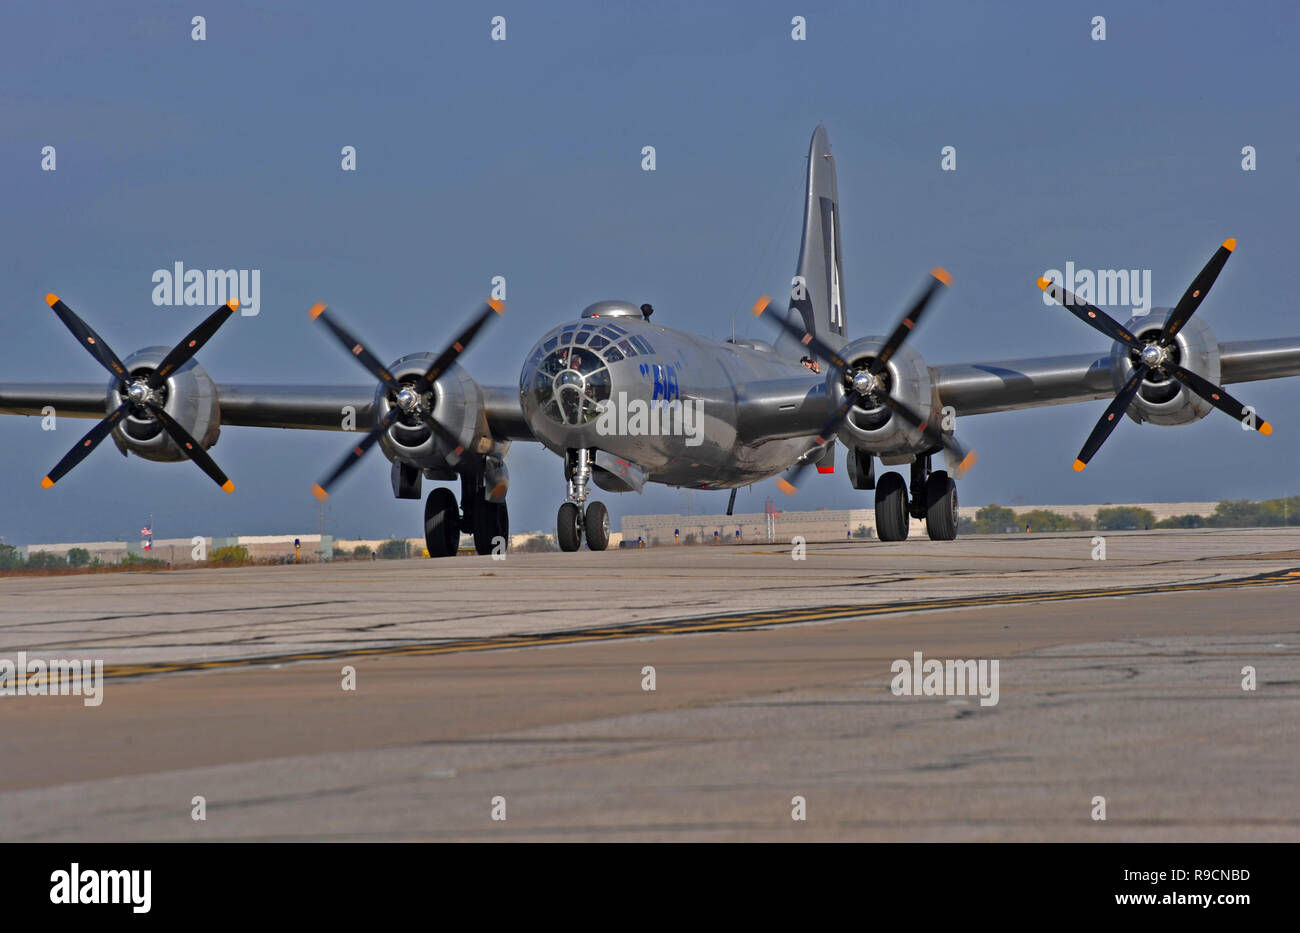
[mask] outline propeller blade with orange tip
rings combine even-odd
[[[148,377],[149,387],[156,389],[163,385],[171,374],[191,359],[229,318],[239,306],[239,299],[233,299],[212,313],[171,350]]]
[[[494,315],[499,316],[504,315],[505,303],[495,299],[489,299],[482,307],[471,323],[450,344],[413,386],[414,391],[422,395],[428,392],[432,385],[446,370],[468,347],[479,331]]]
[[[1244,419],[1247,414],[1246,406],[1221,387],[1214,384],[1194,372],[1176,364],[1166,364],[1172,374],[1194,392],[1216,408],[1241,422],[1246,423]],[[1260,433],[1266,436],[1271,434],[1273,429],[1270,423],[1256,417],[1253,426]]]
[[[322,321],[350,354],[354,356],[367,371],[394,393],[402,391],[400,387],[386,367],[365,347],[363,343],[337,320],[324,303],[318,303],[309,310],[309,316],[313,319]]]
[[[119,420],[127,413],[131,403],[125,400],[120,406],[101,420],[70,450],[42,480],[41,484],[42,488],[49,489],[81,461],[108,435]]]
[[[118,379],[120,387],[125,385],[128,374],[125,366],[113,351],[93,329],[67,306],[58,296],[51,293],[46,296],[47,303],[78,340],[105,369]]]
[[[1104,311],[1079,298],[1058,284],[1044,278],[1038,278],[1037,285],[1052,298],[1085,323],[1112,339],[1140,352],[1144,345],[1133,335]]]
[[[786,473],[785,477],[779,478],[777,484],[780,489],[788,495],[794,495],[799,485],[798,481],[807,468],[813,463],[812,453],[822,448],[834,439],[839,429],[854,405],[861,401],[861,397],[855,390],[848,390],[840,404],[819,432],[812,448],[806,453],[804,458],[798,462]]]
[[[903,316],[886,342],[868,367],[873,374],[879,374],[904,342],[918,323],[940,287],[951,286],[952,276],[939,266],[931,270],[932,277],[921,294]]]
[[[1075,472],[1081,471],[1090,461],[1115,428],[1139,389],[1148,369],[1145,365],[1139,364],[1133,371],[1128,380],[1116,395],[1091,432],[1073,465]]]
[[[328,498],[330,490],[344,474],[357,464],[390,426],[397,421],[401,414],[401,409],[392,406],[384,418],[358,443],[351,449],[326,478],[312,486],[313,495],[322,501]]]
[[[1163,346],[1167,346],[1200,306],[1236,247],[1236,238],[1228,238],[1218,249],[1189,286],[1167,319],[1158,342]]]
[[[826,361],[838,371],[843,372],[848,368],[848,363],[835,351],[814,335],[805,331],[786,316],[774,313],[771,317],[783,329],[809,350],[814,355]],[[771,297],[763,294],[751,310],[756,317],[762,316],[771,306]]]
[[[954,436],[944,433],[934,424],[932,419],[926,419],[905,403],[885,394],[880,394],[879,400],[921,433],[924,439],[933,447],[943,447],[953,454],[958,464],[953,479],[959,478],[971,468],[978,458],[974,451],[967,451]]]
[[[234,484],[228,478],[198,441],[194,438],[157,403],[149,403],[148,408],[182,452],[227,493],[234,493]]]

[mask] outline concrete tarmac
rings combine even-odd
[[[103,705],[86,708],[79,697],[0,697],[0,819],[7,840],[395,839],[1300,840],[1300,628],[1294,582],[1300,582],[1300,533],[1281,530],[1105,534],[1106,561],[1092,560],[1093,534],[972,537],[948,543],[809,545],[806,561],[792,561],[789,546],[668,548],[610,552],[90,576],[0,579],[0,657],[96,657],[110,664]],[[925,658],[999,660],[999,702],[985,707],[977,696],[894,696],[890,664],[920,651]],[[342,690],[344,666],[356,669],[356,691]],[[205,798],[207,820],[191,819],[196,795]],[[791,819],[794,797],[804,798],[807,820]],[[1245,667],[1255,669],[1255,690],[1242,690]],[[647,667],[654,667],[655,690],[643,690]]]

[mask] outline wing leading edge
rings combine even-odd
[[[373,426],[374,387],[241,384],[216,385],[222,425],[307,430],[343,431],[345,408],[355,411],[355,431],[369,431]],[[105,384],[101,383],[0,383],[0,414],[42,416],[46,407],[53,407],[58,416],[74,418],[103,418],[107,413]],[[516,387],[482,386],[486,417],[494,439],[533,441],[520,406]]]

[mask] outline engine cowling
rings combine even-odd
[[[459,451],[418,417],[401,417],[380,437],[379,444],[387,458],[427,470],[444,470],[469,457],[480,457],[493,451],[493,443],[488,427],[481,389],[461,366],[453,363],[432,386],[432,416],[456,438]],[[430,366],[437,357],[430,353],[418,353],[399,358],[389,368],[396,381],[403,386],[411,386]],[[396,403],[389,390],[382,385],[377,386],[373,411],[376,422],[382,420]]]
[[[217,391],[214,382],[196,360],[191,359],[173,373],[156,393],[165,398],[164,410],[206,449],[213,447],[219,438],[221,421]],[[172,462],[188,459],[156,419],[138,409],[132,409],[113,430],[111,435],[116,446],[125,455],[129,452],[146,459],[161,462]],[[128,373],[134,376],[144,375],[156,369],[171,348],[163,346],[140,349],[122,361]],[[115,381],[111,381],[108,388],[106,411],[111,412],[121,405],[124,400]]]
[[[1175,379],[1158,369],[1149,372],[1126,414],[1137,423],[1145,421],[1161,425],[1179,425],[1198,421],[1213,410],[1212,406]],[[1221,382],[1219,345],[1211,329],[1200,318],[1192,318],[1179,331],[1171,348],[1175,362],[1217,385]],[[1172,309],[1156,308],[1148,314],[1131,318],[1124,326],[1143,343],[1154,343]],[[1116,342],[1111,350],[1111,367],[1116,393],[1128,381],[1138,361],[1138,352]]]
[[[847,448],[867,450],[879,456],[887,463],[908,459],[925,444],[921,434],[883,405],[869,399],[867,403],[855,406],[840,428],[838,436]],[[921,413],[930,412],[932,407],[932,388],[929,370],[921,356],[906,345],[902,345],[888,362],[882,377],[891,396]],[[855,341],[840,352],[852,371],[864,367],[877,356],[886,341],[872,337]],[[833,371],[827,378],[827,391],[833,405],[837,406],[843,402],[846,392],[843,378]]]

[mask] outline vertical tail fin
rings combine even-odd
[[[840,224],[835,167],[827,132],[824,126],[818,125],[813,134],[809,148],[805,208],[800,254],[788,312],[789,319],[833,346],[841,346],[847,339],[844,310],[840,240]],[[792,337],[784,334],[777,345],[783,350],[802,355],[802,349]]]

